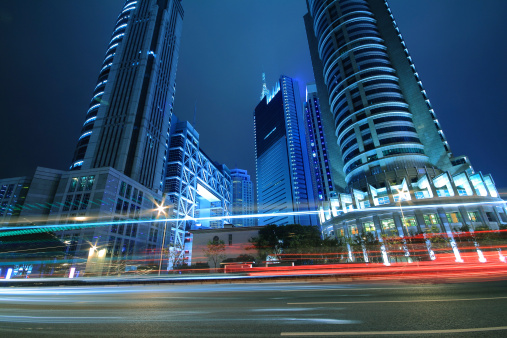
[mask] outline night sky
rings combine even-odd
[[[37,165],[57,169],[68,169],[107,45],[117,16],[124,0],[0,0],[0,178],[31,175]],[[305,0],[183,0],[185,15],[178,70],[175,114],[182,119],[193,120],[194,104],[197,108],[197,129],[200,134],[201,147],[210,157],[229,166],[245,169],[255,178],[253,122],[253,110],[259,101],[262,86],[261,73],[266,73],[269,89],[282,74],[298,79],[303,95],[305,83],[313,81],[313,77],[303,20],[306,9]],[[507,93],[507,22],[503,16],[507,11],[507,0],[390,0],[391,7],[417,69],[454,154],[469,156],[475,170],[492,174],[499,188],[507,188],[505,146],[507,142],[505,97]]]

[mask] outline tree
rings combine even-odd
[[[205,249],[204,250],[204,255],[210,259],[212,260],[215,269],[217,268],[217,264],[221,262],[226,256],[224,253],[225,251],[225,244],[223,240],[219,240],[217,236],[212,240],[209,240],[207,245]]]
[[[296,261],[300,263],[310,263],[316,260],[327,260],[326,253],[336,253],[337,251],[339,242],[334,239],[322,239],[321,234],[317,227],[311,226],[305,226],[298,224],[290,224],[281,226],[273,225],[268,225],[258,231],[260,235],[249,240],[257,250],[261,261],[265,261],[268,256],[274,256],[281,260]]]
[[[184,251],[184,245],[178,242],[175,242],[173,246],[168,247],[164,249],[164,254],[168,259],[167,267],[170,271],[172,269],[179,268],[181,264],[182,266],[182,260],[181,258]]]

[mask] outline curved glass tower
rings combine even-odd
[[[320,108],[324,133],[328,142],[329,165],[335,190],[342,191],[323,203],[319,209],[323,235],[354,238],[362,243],[363,252],[358,258],[350,248],[348,260],[370,262],[366,248],[367,235],[378,241],[383,263],[389,265],[393,261],[434,260],[438,257],[432,249],[431,241],[425,240],[427,253],[420,257],[418,252],[409,249],[408,238],[418,235],[425,239],[427,234],[434,233],[444,234],[457,262],[463,262],[458,244],[454,239],[455,232],[488,228],[497,229],[507,224],[507,204],[500,198],[491,176],[474,172],[465,156],[453,157],[402,37],[386,0],[307,0],[309,13],[304,16],[319,101],[325,103]],[[384,238],[399,237],[401,245],[397,247],[403,257],[385,245]],[[474,242],[480,262],[484,261],[478,243]]]
[[[105,167],[112,167],[150,188],[162,190],[168,143],[168,134],[174,96],[176,71],[183,16],[182,0],[127,0],[117,20],[92,97],[74,155],[71,170]]]
[[[335,134],[341,153],[346,184],[363,177],[407,167],[435,167],[443,171],[458,169],[453,167],[451,161],[452,155],[408,52],[387,4],[384,0],[308,0],[309,13],[312,19],[312,29],[316,39],[318,54],[323,69],[323,80],[328,90],[330,108],[334,121]]]
[[[98,77],[97,84],[93,92],[91,101],[89,105],[75,152],[71,169],[78,169],[83,165],[83,161],[97,117],[98,111],[101,105],[104,92],[109,76],[115,55],[120,45],[124,39],[125,33],[132,13],[136,8],[137,1],[130,0],[126,2],[116,22],[112,36]]]

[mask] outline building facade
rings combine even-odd
[[[226,165],[216,163],[209,158],[199,146],[199,135],[189,122],[178,122],[177,117],[173,116],[165,182],[164,191],[167,195],[168,202],[174,206],[174,217],[179,219],[177,227],[182,231],[199,228],[220,228],[231,220],[227,217],[231,215],[232,194],[232,181],[230,172]]]
[[[0,179],[0,225],[8,225],[13,217],[14,219],[19,215],[22,208],[25,203],[26,196],[28,191],[28,187],[32,180],[28,177],[15,177],[17,178]]]
[[[246,170],[238,169],[231,169],[232,189],[232,213],[234,216],[245,215],[253,215],[254,211],[254,203],[253,184]],[[252,217],[247,217],[243,218],[236,218],[232,219],[232,223],[236,226],[256,226],[256,219]]]
[[[286,76],[282,75],[269,95],[265,95],[254,111],[256,166],[256,184],[258,213],[270,215],[259,219],[259,225],[274,224],[280,225],[297,223],[307,225],[316,224],[316,219],[307,212],[314,207],[314,200],[307,146],[305,135],[304,118],[300,100],[299,88],[297,82]]]
[[[321,116],[322,113],[315,83],[307,84],[306,93],[306,101],[304,105],[306,123],[305,123],[307,138],[309,142],[310,160],[312,166],[311,175],[313,182],[315,201],[320,202],[328,201],[334,192],[329,161],[328,148],[323,128],[323,122]]]
[[[490,175],[484,175],[473,170],[467,157],[453,155],[400,33],[387,2],[383,0],[307,0],[308,10],[305,21],[319,99],[329,105],[323,115],[323,127],[328,140],[330,164],[333,182],[337,195],[331,199],[329,205],[320,208],[324,235],[350,237],[371,232],[382,242],[383,236],[395,235],[404,238],[412,234],[438,231],[446,234],[454,249],[453,230],[469,228],[473,231],[476,226],[497,229],[507,221],[505,203],[499,196]]]
[[[105,275],[125,272],[128,266],[147,265],[161,265],[165,269],[176,262],[168,262],[168,258],[160,256],[163,239],[164,226],[168,224],[157,220],[157,205],[161,204],[162,196],[147,188],[111,167],[72,171],[63,171],[39,167],[23,187],[26,191],[23,204],[10,205],[16,208],[16,220],[4,226],[3,236],[47,232],[53,232],[66,244],[67,266],[75,268],[76,273],[92,275]],[[183,235],[180,242],[184,246]],[[169,233],[170,225],[165,228]]]
[[[245,262],[245,259],[250,258],[249,263],[257,259],[257,251],[252,249],[251,239],[259,236],[259,232],[262,228],[257,226],[251,227],[243,227],[226,226],[225,228],[219,229],[200,229],[191,231],[192,236],[193,248],[192,256],[193,264],[206,264],[211,268],[215,268],[215,263],[212,257],[206,255],[206,253],[209,243],[218,243],[223,242],[224,246],[224,251],[220,253],[221,258],[216,261],[216,268],[224,268],[222,261],[227,260],[238,262],[238,257],[240,262]]]
[[[172,111],[183,11],[180,0],[127,0],[118,17],[76,149],[72,165],[68,172],[38,167],[34,176],[0,180],[0,221],[9,222],[4,228],[10,228],[18,221],[24,230],[6,229],[1,236],[36,233],[47,230],[56,233],[67,246],[69,266],[82,273],[98,275],[124,273],[138,265],[147,265],[164,270],[191,263],[191,251],[186,230],[193,227],[220,228],[227,222],[231,207],[232,191],[230,174],[227,167],[214,162],[200,149],[198,133],[187,123],[179,122]]]
[[[176,71],[182,27],[183,11],[180,0],[127,0],[117,20],[92,97],[73,158],[71,170],[112,167],[151,189],[162,190],[168,146],[168,133],[174,99]]]

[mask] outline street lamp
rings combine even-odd
[[[407,235],[408,233],[408,227],[406,223],[406,219],[405,219],[401,203],[402,199],[402,196],[404,199],[405,193],[402,187],[402,190],[400,190],[396,188],[397,192],[398,190],[398,195],[399,201],[398,199],[401,214],[402,216],[403,223],[406,229]]]
[[[159,263],[158,276],[162,275],[161,274],[161,270],[163,255],[164,250],[166,233],[167,225],[167,218],[165,218],[164,224],[163,241],[162,243],[160,256]],[[157,206],[156,210],[158,211],[157,217],[158,219],[163,212],[164,216],[166,216],[167,215],[165,209],[169,208],[169,206],[164,206],[165,200],[165,195],[163,195],[163,198],[161,204]]]
[[[402,221],[405,227],[406,232],[406,236],[410,236],[410,235],[407,223],[403,212],[401,203],[402,199],[402,197],[405,198],[405,195],[406,197],[403,186],[402,190],[396,189],[398,191],[399,203],[400,209],[402,216]],[[406,239],[402,238],[403,244],[403,249],[405,252],[405,256],[408,257],[410,256],[407,245],[406,244]],[[411,263],[410,260],[409,263]],[[409,199],[408,197],[407,200]]]

